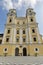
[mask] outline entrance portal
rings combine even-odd
[[[19,48],[16,48],[15,51],[15,56],[19,56]]]
[[[27,52],[26,48],[23,48],[23,56],[27,56]]]

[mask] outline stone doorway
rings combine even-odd
[[[15,56],[19,56],[19,48],[16,48],[15,51]]]
[[[27,49],[25,48],[23,48],[23,56],[27,56]]]

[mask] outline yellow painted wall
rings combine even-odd
[[[4,53],[8,53],[6,54],[9,56],[10,55],[11,56],[15,56],[15,48],[19,48],[19,55],[21,52],[23,56],[23,48],[25,47],[27,50],[27,56],[30,55],[34,55],[35,57],[36,50],[35,52],[35,48],[38,48],[38,52],[37,50],[38,55],[43,55],[43,44],[33,44],[29,45],[31,44],[27,45],[23,45],[20,49],[20,45],[14,45],[10,44],[12,45],[8,44],[10,45],[6,45],[2,44],[4,45],[0,45],[0,56],[4,56]],[[8,51],[7,52],[4,51],[4,48],[8,48]]]

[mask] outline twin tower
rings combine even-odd
[[[43,44],[42,35],[40,35],[38,27],[38,23],[36,21],[36,14],[33,9],[34,8],[28,8],[26,11],[26,16],[24,17],[17,17],[17,14],[15,9],[10,9],[7,15],[7,21],[5,26],[5,30],[3,35],[1,44],[0,45],[0,52],[1,50],[0,55],[3,56],[26,56],[37,55],[35,54],[39,55],[43,55]]]

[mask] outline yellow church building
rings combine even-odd
[[[36,21],[36,13],[35,13],[33,8],[28,8],[26,11],[26,16],[24,17],[17,17],[17,14],[16,9],[10,9],[7,15],[7,21],[5,27],[4,33],[2,34],[0,34],[0,56],[33,56],[38,55],[39,56],[43,56],[43,42],[42,35],[39,33],[38,24]]]

